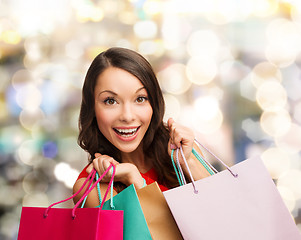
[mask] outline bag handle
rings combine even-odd
[[[197,194],[198,192],[198,191],[195,185],[195,181],[194,180],[191,172],[186,159],[181,145],[180,148],[180,152],[191,179],[191,183],[192,183],[194,189],[194,193]],[[233,172],[222,160],[217,157],[210,151],[196,140],[195,141],[212,155],[224,165],[227,169],[233,176],[233,177],[237,178],[238,176],[238,174]],[[176,151],[177,166],[179,170],[180,171],[178,171],[181,177],[181,178],[185,179],[185,177],[183,173],[183,171],[179,162],[178,156],[179,152],[179,148],[177,148]],[[216,171],[217,171],[211,164],[203,159],[206,163],[207,163]],[[185,182],[184,184],[186,184]]]
[[[111,185],[110,195],[111,193],[110,200],[110,207],[113,211],[115,208],[113,200],[114,201],[113,193],[114,187],[113,189],[114,180]],[[97,185],[98,194],[99,202],[100,204],[96,207],[100,207],[103,201],[101,199],[101,191],[99,186],[99,182]],[[147,184],[146,185],[146,181],[143,177],[143,186],[141,187],[145,187]],[[98,174],[96,172],[96,178]]]
[[[202,144],[196,139],[194,141],[200,146],[203,148],[216,159],[235,177],[238,177],[238,174],[237,173],[233,173],[229,166],[227,165],[218,157],[206,147]],[[218,172],[209,162],[203,159],[213,170],[214,168],[214,171]]]
[[[113,179],[115,175],[115,170],[116,172],[115,166],[112,164],[111,164],[95,183],[92,185],[90,189],[86,190],[82,197],[80,199],[75,205],[72,211],[72,218],[75,219],[76,215],[75,216],[75,212],[79,205],[92,190],[97,184],[97,183],[101,181],[101,180],[108,172],[112,167],[113,169],[113,171],[111,179],[109,183],[109,185],[104,196],[104,199],[106,199],[108,192],[112,183]],[[84,187],[87,184],[88,180],[90,184],[93,180],[96,174],[96,170],[94,168],[90,173],[81,187],[77,192],[70,197],[68,198],[52,204],[45,210],[44,214],[44,218],[46,218],[47,217],[50,210],[53,206],[69,200],[73,198],[81,192]],[[103,202],[100,208],[102,208],[104,201]]]

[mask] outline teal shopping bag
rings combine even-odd
[[[135,188],[133,184],[129,186],[113,197],[113,182],[111,185],[111,198],[103,204],[103,210],[124,210],[123,233],[123,239],[126,240],[152,240],[151,234],[150,232],[140,204]],[[100,187],[98,182],[97,187],[100,205],[97,207],[100,207],[102,202],[101,197]],[[82,208],[85,205],[86,197],[82,204]],[[96,179],[98,180],[99,176],[96,172]]]
[[[135,239],[140,240],[151,240],[152,238],[144,216],[137,194],[134,185],[132,184],[122,191],[104,203],[103,208],[105,210],[124,210],[124,228],[123,232],[124,240],[131,240]]]

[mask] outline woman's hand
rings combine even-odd
[[[171,150],[173,149],[180,148],[180,146],[182,146],[183,152],[186,159],[189,163],[192,150],[195,137],[193,131],[189,128],[183,126],[177,123],[171,118],[169,118],[168,121],[168,127],[170,131],[169,150],[168,148],[169,154],[170,156],[171,154]],[[179,158],[181,165],[184,163],[182,158],[180,154],[179,153]]]
[[[192,153],[192,148],[195,147],[199,152],[202,156],[201,150],[196,146],[194,146],[194,141],[195,137],[193,131],[190,129],[186,127],[181,126],[181,125],[176,123],[171,117],[169,120],[168,118],[168,125],[170,132],[169,148],[168,149],[170,156],[171,154],[171,150],[174,149],[180,148],[180,146],[182,146],[183,152],[188,164],[191,173],[194,179],[194,180],[198,180],[211,175],[208,172]],[[184,172],[188,175],[188,170],[184,162],[180,153],[179,154],[179,160],[182,168]]]
[[[143,185],[143,180],[141,175],[137,168],[134,164],[128,163],[120,163],[118,162],[113,158],[107,155],[101,155],[100,153],[96,153],[95,158],[92,162],[87,169],[87,173],[91,172],[93,168],[98,172],[99,176],[101,176],[111,164],[115,165],[116,167],[116,173],[115,171],[114,181],[118,181],[123,183],[128,186],[132,184],[134,184],[137,189],[141,188]],[[111,171],[109,171],[103,178],[100,182],[109,182],[111,178]]]

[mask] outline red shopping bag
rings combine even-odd
[[[200,180],[194,181],[190,172],[191,183],[163,192],[165,198],[169,206],[184,239],[195,240],[205,239],[206,240],[274,240],[301,240],[301,236],[292,218],[261,159],[257,157],[238,163],[230,168],[223,163],[228,169]],[[181,148],[180,150],[186,166],[189,169]]]
[[[18,240],[82,240],[123,240],[123,211],[117,210],[102,210],[102,204],[100,208],[78,208],[79,205],[83,200],[103,177],[113,166],[113,174],[107,190],[105,194],[104,199],[106,198],[115,174],[115,168],[112,164],[104,173],[85,193],[73,208],[52,208],[52,206],[71,199],[82,191],[83,187],[87,184],[88,181],[92,182],[96,173],[95,169],[91,172],[81,188],[72,196],[66,199],[53,204],[47,208],[39,207],[23,207],[21,215],[19,231],[18,236]]]

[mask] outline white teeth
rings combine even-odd
[[[137,130],[137,128],[127,129],[118,129],[116,128],[117,131],[122,134],[128,134],[135,133]]]
[[[133,128],[135,129],[117,129],[119,132],[124,133],[131,133],[137,130],[137,128]]]

